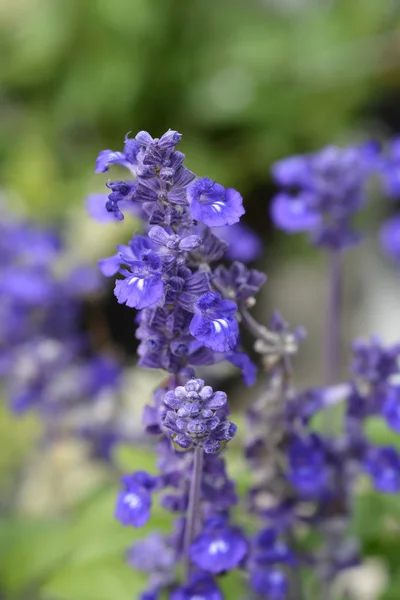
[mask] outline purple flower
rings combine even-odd
[[[388,424],[395,432],[400,433],[400,387],[396,386],[388,388],[387,394],[382,408],[382,412]]]
[[[272,168],[273,177],[278,184],[286,188],[295,188],[295,192],[283,192],[276,195],[271,208],[272,218],[277,226],[289,233],[308,231],[314,244],[335,250],[346,248],[359,240],[359,235],[354,231],[353,217],[366,203],[366,185],[368,177],[377,165],[377,151],[369,144],[361,146],[341,149],[334,146],[329,146],[314,154],[293,157],[279,161]]]
[[[292,440],[288,450],[289,469],[288,474],[288,479],[297,490],[301,494],[307,497],[318,495],[324,488],[327,482],[327,468],[322,446],[318,438],[314,434],[306,438],[296,437]]]
[[[190,584],[178,588],[173,591],[170,596],[170,600],[223,600],[224,598],[221,592],[216,585],[213,578],[207,574],[197,574],[192,577]]]
[[[398,198],[400,194],[400,138],[396,138],[389,144],[387,154],[381,160],[379,165],[386,193],[391,197]]]
[[[232,188],[225,189],[222,185],[218,184],[207,178],[202,178],[195,181],[189,186],[187,191],[190,204],[190,210],[192,217],[210,227],[218,227],[236,224],[245,211],[243,207],[241,194]]]
[[[234,315],[237,309],[237,304],[229,300],[222,299],[220,295],[214,292],[209,292],[200,297],[196,304],[197,313],[193,318],[190,324],[190,333],[207,347],[219,352],[226,352],[235,349],[238,340],[239,330],[237,322]]]
[[[112,191],[109,195],[105,205],[106,209],[109,213],[113,213],[114,217],[119,221],[123,221],[124,216],[120,208],[129,206],[135,198],[135,194],[137,190],[137,186],[135,182],[131,182],[118,180],[118,181],[111,182],[106,184]]]
[[[381,227],[379,236],[381,246],[386,255],[399,265],[400,263],[400,217],[398,216],[386,221]]]
[[[231,354],[226,355],[226,360],[235,366],[241,369],[244,383],[248,386],[252,386],[256,381],[257,374],[258,370],[257,366],[252,362],[250,358],[247,354],[243,352],[239,352],[235,351],[230,353]]]
[[[271,527],[269,527],[260,531],[256,536],[254,542],[254,547],[252,551],[251,562],[260,567],[274,564],[275,563],[285,563],[289,564],[293,562],[293,556],[287,545],[278,538],[278,531]]]
[[[261,237],[248,226],[241,222],[228,226],[219,227],[215,229],[215,233],[221,240],[225,241],[228,245],[226,252],[226,256],[229,260],[238,261],[245,263],[251,262],[256,260],[261,256],[263,248]]]
[[[372,479],[376,489],[383,493],[397,493],[400,489],[400,456],[394,448],[388,447],[381,447],[379,448],[370,448],[365,458],[364,465],[365,469]]]
[[[398,360],[400,356],[400,345],[396,344],[388,348],[383,347],[378,337],[374,337],[369,341],[357,340],[352,344],[353,358],[351,364],[351,370],[357,376],[364,379],[372,384],[376,384],[387,379],[391,375],[393,375],[398,372]]]
[[[220,264],[214,271],[214,278],[218,285],[224,289],[229,297],[233,297],[238,302],[243,302],[256,295],[267,279],[266,275],[257,270],[248,268],[240,262],[235,262],[228,268]]]
[[[124,303],[131,308],[141,309],[155,304],[162,298],[164,287],[160,274],[154,274],[148,273],[139,268],[135,273],[131,273],[123,268],[120,272],[125,275],[125,279],[116,281],[114,293],[119,303]]]
[[[148,235],[153,242],[158,245],[163,246],[170,251],[177,251],[175,252],[184,251],[188,252],[197,248],[201,245],[202,241],[200,237],[196,235],[191,235],[183,237],[173,233],[169,233],[163,228],[157,225],[155,225],[149,230]]]
[[[312,208],[312,202],[307,194],[300,194],[293,199],[289,194],[281,193],[275,197],[271,206],[271,216],[274,223],[277,227],[283,230],[287,233],[295,233],[313,230],[320,226],[322,219],[321,215]]]
[[[125,142],[124,152],[117,152],[110,150],[104,150],[100,152],[96,160],[96,167],[95,172],[100,173],[108,171],[109,165],[116,164],[130,169],[133,173],[135,172],[136,158],[140,148],[140,144],[134,139],[130,139],[126,135]]]
[[[150,575],[150,589],[148,593],[154,593],[163,586],[170,585],[175,581],[175,565],[177,561],[177,551],[173,544],[169,538],[158,533],[152,533],[147,538],[138,541],[127,551],[127,558],[128,564],[139,571]]]
[[[140,309],[156,304],[162,297],[164,292],[164,285],[161,278],[164,268],[161,257],[156,253],[149,249],[150,241],[137,235],[132,241],[129,247],[123,247],[120,253],[121,261],[128,264],[131,272],[125,269],[121,269],[120,274],[125,275],[125,279],[116,281],[115,290],[115,294],[119,303],[125,303],[130,307]],[[114,266],[115,262],[108,262],[106,265],[107,269]]]
[[[150,517],[150,512],[152,501],[150,493],[156,486],[156,479],[144,472],[138,472],[130,476],[124,476],[121,481],[124,485],[125,489],[119,493],[115,511],[115,517],[125,526],[129,525],[135,527],[141,527],[145,525]]]
[[[230,526],[226,523],[224,519],[215,517],[206,522],[203,530],[200,534],[194,541],[190,549],[190,558],[196,566],[205,571],[215,574],[226,572],[236,568],[246,556],[248,548],[247,541],[239,528]]]
[[[287,578],[284,572],[275,568],[269,568],[267,569],[257,570],[252,573],[251,578],[251,585],[254,591],[262,597],[267,598],[270,600],[284,600],[287,598],[288,586]]]

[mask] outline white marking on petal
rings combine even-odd
[[[220,539],[221,540],[216,540],[211,543],[209,547],[209,554],[214,555],[220,553],[225,553],[229,550],[229,546],[225,541]]]
[[[123,501],[126,505],[127,503],[131,509],[137,508],[141,506],[141,502],[140,497],[136,494],[132,493],[128,493],[125,497]]]
[[[217,201],[211,205],[213,210],[216,212],[220,213],[224,207],[224,203],[220,201]]]
[[[227,329],[228,327],[228,323],[226,319],[221,318],[219,319],[213,320],[213,326],[215,330],[216,333],[220,333],[224,327],[224,329]]]
[[[136,285],[139,291],[142,291],[144,286],[144,279],[134,276],[135,277],[131,277],[128,282],[128,285]]]

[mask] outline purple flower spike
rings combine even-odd
[[[196,574],[188,585],[180,587],[173,591],[170,596],[170,600],[224,600],[222,593],[216,585],[213,578],[207,574]]]
[[[190,324],[190,333],[207,347],[219,352],[226,352],[235,349],[238,339],[239,331],[238,324],[234,315],[237,309],[237,304],[229,300],[223,300],[220,295],[214,292],[209,292],[200,297],[196,305],[197,313],[193,318]]]
[[[388,447],[382,447],[380,448],[371,448],[367,454],[364,464],[366,470],[370,475],[377,490],[383,493],[397,493],[400,489],[400,456],[394,448]]]
[[[215,574],[229,571],[237,567],[246,556],[248,548],[247,542],[239,528],[231,527],[225,523],[224,519],[220,518],[212,518],[206,524],[201,534],[196,538],[191,547],[190,552],[191,560],[202,570]]]
[[[241,195],[237,191],[232,188],[225,189],[222,185],[218,184],[207,178],[202,178],[193,182],[188,188],[188,196],[190,203],[190,211],[194,219],[211,227],[218,227],[236,224],[244,213],[243,203]]]
[[[145,525],[150,517],[150,511],[152,502],[150,493],[148,493],[156,487],[156,482],[155,478],[150,476],[146,473],[142,472],[138,472],[130,476],[126,476],[121,479],[126,489],[118,495],[115,513],[115,517],[125,526],[141,527]]]

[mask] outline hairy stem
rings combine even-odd
[[[203,466],[203,450],[200,446],[196,446],[194,450],[194,456],[192,476],[190,485],[189,498],[184,536],[184,581],[188,583],[190,576],[191,564],[189,550],[190,552],[190,547],[196,534],[197,525],[200,518],[200,489]]]

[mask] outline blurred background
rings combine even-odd
[[[302,236],[286,237],[272,228],[267,209],[274,191],[269,170],[272,162],[287,155],[312,151],[330,143],[347,144],[374,138],[382,141],[400,132],[400,3],[396,0],[4,0],[0,1],[0,190],[6,209],[63,230],[71,262],[83,259],[94,265],[99,258],[112,254],[116,243],[124,243],[132,236],[133,222],[101,225],[90,220],[85,211],[84,200],[89,193],[105,192],[106,175],[94,175],[94,161],[100,149],[122,149],[125,133],[146,129],[156,138],[170,127],[183,133],[182,150],[192,171],[240,190],[245,200],[245,221],[262,237],[266,250],[256,265],[268,273],[269,281],[256,308],[261,319],[277,307],[293,325],[304,324],[310,333],[296,367],[299,385],[320,383],[321,326],[324,312],[324,258],[309,248]],[[100,463],[88,458],[83,444],[60,439],[49,447],[41,445],[41,424],[32,416],[10,417],[6,400],[0,415],[0,599],[7,600],[130,600],[143,585],[139,575],[126,566],[122,555],[137,533],[124,530],[112,517],[118,475]],[[352,253],[347,266],[345,333],[344,350],[351,337],[379,333],[389,342],[399,338],[400,326],[398,308],[400,273],[377,251],[376,232],[380,221],[396,209],[375,197],[362,223],[369,233],[366,244]],[[362,495],[355,525],[367,556],[367,569],[350,581],[361,598],[400,599],[400,499]],[[128,369],[125,386],[126,395],[136,392],[132,411],[137,415],[162,376],[137,370],[131,311],[115,303],[111,286],[85,310],[98,311],[106,325],[106,334],[125,356]],[[127,446],[118,450],[116,461],[121,471],[155,466],[149,452]],[[235,375],[221,367],[214,373],[239,407],[244,392]],[[166,528],[162,515],[155,514],[155,523]],[[387,431],[375,432],[386,442]]]

